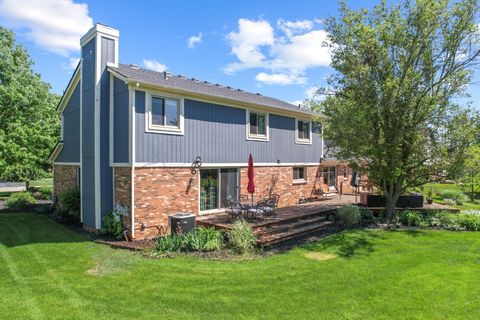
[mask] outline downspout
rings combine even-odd
[[[135,128],[135,120],[136,116],[135,109],[135,91],[133,87],[129,84],[129,97],[131,100],[131,106],[130,110],[131,114],[131,122],[130,124],[131,128],[131,132],[130,136],[131,142],[130,144],[131,148],[131,211],[131,231],[132,239],[135,239],[134,215],[135,209],[134,210],[135,202],[134,194],[135,186]]]

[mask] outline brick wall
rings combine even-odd
[[[199,205],[198,183],[199,173],[195,174],[190,184],[191,174],[190,168],[181,168],[146,167],[142,168],[135,168],[134,183],[134,216],[135,239],[140,239],[157,236],[159,232],[158,226],[168,228],[168,216],[176,212],[190,212],[198,215]],[[254,201],[265,197],[270,193],[280,194],[279,207],[295,205],[301,196],[310,197],[313,189],[319,187],[320,179],[316,179],[318,166],[306,166],[306,181],[301,183],[293,183],[293,167],[280,166],[276,167],[255,167],[255,181],[256,191],[254,195]],[[115,196],[117,204],[122,201],[129,209],[130,199],[130,168],[116,168],[115,174],[116,188]],[[344,180],[342,165],[337,167],[337,182],[343,182],[343,193],[351,192],[350,181],[352,172],[350,168],[346,180]],[[248,179],[247,174],[247,168],[243,166],[240,170],[240,194],[247,194]]]
[[[293,167],[254,167],[255,180],[254,178],[255,186],[254,201],[266,197],[269,193],[278,194],[280,195],[279,204],[280,207],[288,206],[297,204],[299,197],[310,197],[316,181],[316,176],[318,168],[317,166],[308,166],[306,169],[306,182],[298,183],[293,183]],[[251,195],[247,193],[248,177],[247,172],[248,168],[245,167],[240,169],[240,189],[241,194]]]
[[[135,168],[134,206],[135,222],[135,238],[138,239],[155,236],[159,234],[158,226],[168,227],[168,215],[177,212],[189,212],[198,214],[198,171],[190,184],[191,173],[190,168]]]
[[[58,197],[66,190],[74,188],[78,188],[77,184],[78,180],[77,176],[78,170],[78,166],[74,165],[54,165],[54,182],[53,180],[54,188],[54,195]]]
[[[125,219],[124,223],[126,228],[131,229],[131,213],[130,209],[131,205],[131,167],[114,167],[114,194],[115,204],[120,205],[128,209],[129,215]]]

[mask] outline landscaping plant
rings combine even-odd
[[[128,212],[127,208],[120,205],[116,205],[113,210],[104,216],[104,225],[103,232],[107,234],[111,235],[117,239],[122,239],[125,227],[124,229],[123,219],[127,216]]]
[[[175,234],[167,235],[157,238],[153,251],[158,253],[177,252],[193,252],[197,251],[206,252],[219,250],[223,245],[223,237],[221,231],[211,228],[197,227],[191,232],[184,234]]]
[[[449,204],[458,205],[463,205],[468,199],[468,198],[463,192],[455,190],[445,190],[441,195],[445,203]]]
[[[398,219],[400,223],[404,225],[413,227],[422,226],[424,225],[424,219],[422,215],[418,212],[411,210],[404,210],[406,211],[401,211],[398,216]]]
[[[6,201],[6,207],[10,209],[17,210],[21,210],[25,209],[29,206],[35,204],[36,202],[35,198],[28,192],[18,192],[16,193],[12,193]]]
[[[76,188],[67,189],[67,190],[60,194],[59,199],[59,204],[58,209],[60,213],[66,216],[70,216],[79,219],[80,217],[80,191]]]
[[[247,222],[242,219],[237,219],[233,224],[231,228],[227,232],[227,236],[230,247],[236,252],[240,254],[248,254],[253,252],[255,247],[256,241],[256,237],[251,227]]]
[[[350,228],[355,226],[359,224],[361,222],[362,216],[361,211],[359,207],[355,205],[347,205],[337,209],[336,220],[337,223],[341,226],[346,228]]]

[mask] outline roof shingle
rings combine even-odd
[[[275,108],[299,112],[309,114],[313,114],[311,111],[305,108],[291,104],[281,100],[265,96],[258,93],[252,93],[218,84],[214,84],[206,81],[202,81],[192,78],[188,78],[178,75],[174,75],[164,72],[158,72],[141,68],[131,65],[119,64],[118,67],[108,67],[112,70],[123,76],[129,80],[172,88],[214,97],[221,98]]]

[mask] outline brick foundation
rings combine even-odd
[[[80,187],[77,184],[79,180],[77,176],[78,172],[78,166],[74,165],[55,165],[53,170],[54,174],[54,183],[53,181],[54,189],[54,195],[58,197],[67,190]]]
[[[128,209],[129,215],[125,218],[124,223],[126,228],[130,230],[131,228],[131,174],[131,167],[114,167],[114,193],[115,205],[120,205]]]
[[[177,212],[190,212],[198,215],[198,171],[193,177],[191,184],[190,183],[191,173],[190,168],[135,168],[135,175],[134,194],[135,200],[134,204],[135,224],[135,239],[141,239],[155,236],[159,234],[159,227],[168,228],[168,215]]]

